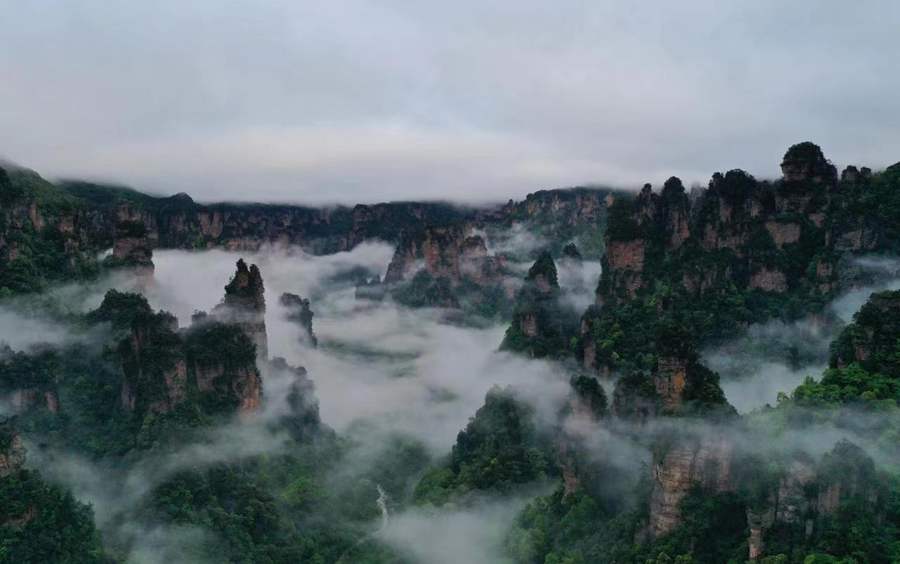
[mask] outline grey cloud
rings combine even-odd
[[[834,161],[880,167],[896,161],[897,97],[884,94],[900,87],[893,65],[900,53],[893,35],[900,20],[900,6],[887,0],[856,3],[824,2],[725,4],[705,0],[649,4],[506,2],[419,3],[389,4],[351,0],[325,3],[263,2],[126,3],[1,0],[0,4],[16,23],[4,30],[5,49],[0,52],[0,154],[52,176],[81,176],[122,181],[165,193],[188,191],[201,200],[368,201],[403,198],[503,199],[543,187],[590,183],[636,186],[678,173],[687,182],[705,183],[712,171],[740,166],[759,176],[776,176],[778,159],[789,144],[809,138],[819,143]]]

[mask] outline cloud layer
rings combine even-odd
[[[372,201],[402,198],[503,199],[540,188],[587,183],[607,183],[631,187],[677,174],[689,182],[705,182],[713,171],[741,166],[759,176],[774,176],[783,150],[793,142],[812,138],[837,162],[881,167],[900,159],[895,152],[900,99],[890,95],[900,84],[894,65],[900,54],[895,32],[900,20],[900,4],[887,0],[853,3],[804,1],[787,4],[770,0],[741,5],[699,0],[678,3],[542,2],[373,3],[356,0],[299,3],[280,0],[217,2],[109,2],[0,1],[0,9],[16,23],[4,29],[4,49],[0,51],[0,155],[53,176],[82,176],[120,181],[165,193],[186,191],[203,200]]]

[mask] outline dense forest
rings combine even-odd
[[[760,180],[739,169],[714,174],[707,188],[687,191],[678,177],[638,191],[579,188],[535,192],[522,201],[481,208],[415,202],[332,208],[196,203],[186,194],[158,198],[124,187],[77,182],[52,183],[25,169],[0,169],[0,562],[299,562],[326,563],[503,562],[528,564],[649,563],[894,563],[900,555],[900,163],[878,172],[849,165],[840,173],[813,142],[789,147],[776,180]]]

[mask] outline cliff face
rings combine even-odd
[[[187,393],[187,371],[182,341],[177,333],[177,320],[172,316],[163,312],[151,313],[148,309],[133,319],[128,336],[121,341],[118,348],[124,375],[120,396],[122,408],[129,412],[161,414],[171,412],[185,401]]]
[[[25,460],[25,449],[21,439],[9,421],[5,420],[0,421],[0,480],[17,472],[23,467]]]
[[[611,344],[609,336],[624,324],[650,320],[654,308],[659,319],[670,317],[687,322],[698,339],[718,338],[775,315],[794,317],[816,312],[843,287],[842,270],[852,255],[877,250],[900,250],[900,240],[889,216],[875,201],[889,199],[900,182],[900,166],[875,176],[849,168],[839,181],[836,171],[814,144],[802,143],[788,149],[783,161],[784,178],[774,182],[760,181],[740,170],[714,174],[707,189],[688,196],[679,179],[671,177],[657,194],[648,184],[638,195],[615,194],[608,210],[603,270],[596,294],[597,309],[586,312],[579,349],[582,365],[603,371],[614,368],[619,359],[635,359],[651,345],[626,336]],[[708,313],[710,322],[699,320],[697,311]]]
[[[721,291],[724,282],[736,284],[738,288],[773,293],[797,292],[805,294],[832,291],[830,285],[834,258],[830,250],[860,251],[874,248],[877,237],[863,227],[835,220],[842,205],[846,203],[841,191],[852,191],[848,184],[862,181],[859,175],[847,174],[839,185],[835,170],[814,144],[804,142],[789,149],[782,164],[784,178],[776,183],[761,182],[740,170],[714,175],[707,189],[692,201],[677,178],[670,178],[658,195],[647,185],[636,198],[619,197],[610,212],[604,279],[598,289],[598,303],[614,303],[634,298],[639,290],[644,289],[649,275],[655,280],[662,274],[689,295],[700,296]],[[668,276],[663,268],[674,265],[677,276]]]
[[[559,303],[560,286],[558,282],[556,266],[550,254],[546,252],[541,254],[529,270],[524,284],[517,294],[511,322],[500,348],[506,350],[528,354],[533,357],[560,356],[569,353],[568,340],[577,330],[576,319],[570,319]]]
[[[281,357],[272,360],[269,366],[269,370],[289,375],[292,379],[286,398],[286,412],[278,419],[278,425],[285,429],[296,441],[304,441],[318,433],[322,428],[318,404],[315,394],[314,385],[304,368],[291,366]]]
[[[725,433],[706,433],[702,436],[680,439],[663,453],[655,455],[652,470],[652,487],[649,505],[649,520],[643,535],[650,540],[656,539],[672,531],[681,524],[681,503],[693,488],[701,488],[708,493],[720,493],[733,490],[735,486],[732,477],[732,470],[734,446]]]
[[[287,310],[287,318],[291,321],[298,323],[303,330],[302,340],[316,347],[318,342],[313,329],[313,320],[314,314],[310,307],[310,301],[295,294],[285,293],[280,298],[280,302]]]
[[[112,561],[104,554],[90,507],[77,502],[71,492],[65,490],[58,485],[44,480],[39,471],[25,467],[26,452],[11,420],[0,418],[0,535],[3,539],[2,560],[6,562],[70,562],[99,563]]]
[[[203,413],[210,415],[249,414],[258,410],[261,404],[262,384],[256,364],[256,354],[254,344],[240,327],[202,319],[186,330],[179,330],[176,318],[164,312],[154,313],[142,296],[110,291],[99,308],[92,315],[95,320],[109,322],[124,334],[117,347],[123,376],[120,392],[120,407],[136,421],[146,421],[148,413],[158,417],[176,413]]]
[[[762,488],[751,492],[752,486],[747,482],[760,481],[760,473],[747,473],[743,456],[726,431],[706,430],[699,433],[672,437],[662,450],[654,453],[647,525],[638,535],[638,541],[654,540],[674,531],[683,523],[682,502],[694,492],[707,496],[728,493],[751,500],[746,509],[748,556],[751,561],[786,550],[787,546],[801,545],[823,534],[829,519],[838,513],[847,503],[861,502],[873,508],[882,502],[883,491],[872,461],[857,446],[845,441],[840,442],[818,462],[800,452],[783,461],[777,475]]]
[[[649,373],[635,372],[616,381],[613,406],[614,413],[621,417],[642,420],[654,416],[681,415],[715,415],[727,417],[735,414],[734,409],[729,405],[719,384],[719,376],[701,363],[690,336],[676,326],[668,326],[660,329],[654,337],[656,365]]]
[[[487,316],[506,305],[504,297],[511,297],[513,290],[507,286],[505,261],[503,257],[489,254],[484,240],[480,235],[472,234],[473,230],[467,225],[460,224],[451,226],[431,227],[405,232],[397,246],[384,278],[384,288],[361,286],[360,297],[379,296],[372,291],[389,290],[396,301],[411,307],[434,307],[457,308],[465,306],[478,310]]]
[[[832,343],[830,363],[832,367],[844,367],[855,362],[870,372],[875,372],[896,378],[900,376],[900,361],[897,357],[897,339],[900,334],[900,291],[885,291],[873,295],[854,317],[854,322],[844,329],[836,341]]]
[[[772,552],[769,548],[800,543],[822,534],[827,519],[837,514],[843,505],[852,502],[862,503],[877,514],[884,500],[884,493],[872,460],[858,447],[847,441],[841,441],[817,463],[804,455],[797,455],[787,463],[786,468],[768,493],[764,501],[747,508],[747,518],[749,530],[748,544],[749,560],[757,560]]]
[[[236,264],[236,271],[229,284],[225,286],[225,296],[222,302],[212,312],[213,316],[222,322],[235,324],[242,328],[255,345],[258,357],[263,360],[268,359],[267,336],[265,322],[265,308],[264,285],[259,269],[256,265],[249,266],[240,258]]]
[[[98,215],[80,206],[37,175],[29,171],[13,170],[7,171],[0,166],[0,292],[19,293],[38,291],[45,283],[92,276],[97,270],[96,252],[100,249],[93,243],[96,233],[93,226],[98,222]],[[103,228],[111,230],[111,225],[107,224]]]
[[[152,271],[152,249],[218,249],[255,251],[268,244],[299,246],[317,255],[348,250],[369,239],[401,243],[401,249],[410,250],[402,237],[431,228],[452,230],[465,226],[510,225],[514,222],[527,222],[557,237],[570,238],[585,229],[594,234],[602,227],[607,191],[591,189],[548,190],[531,194],[522,202],[487,208],[464,208],[442,203],[402,202],[321,208],[286,205],[242,204],[197,204],[186,193],[160,199],[127,188],[78,182],[49,183],[31,170],[0,170],[0,288],[17,294],[36,290],[42,283],[92,277],[98,272],[98,253],[111,247],[114,253],[105,261],[108,266],[131,266],[147,279]],[[491,282],[503,265],[497,258],[480,256],[484,246],[476,238],[463,243],[464,236],[449,251],[441,247],[428,250],[433,272],[472,280],[482,285]]]
[[[0,527],[6,529],[21,530],[38,516],[38,505],[34,496],[17,492],[13,496],[9,496],[9,488],[3,483],[9,480],[29,479],[24,468],[26,453],[22,440],[10,422],[4,419],[0,421],[0,487],[0,498],[11,498],[8,503],[0,504]]]
[[[429,227],[422,230],[406,233],[402,236],[387,270],[384,281],[388,285],[410,280],[419,270],[423,270],[434,278],[445,278],[455,285],[467,280],[479,285],[485,285],[499,282],[503,267],[502,257],[489,256],[484,239],[477,235],[467,235],[468,228],[460,225],[445,227]]]
[[[238,413],[243,416],[248,416],[258,411],[262,404],[262,380],[257,365],[257,352],[253,343],[242,327],[236,325],[205,321],[195,324],[185,332],[184,337],[188,374],[197,393],[197,400],[202,409],[209,414],[227,414]]]
[[[133,269],[140,278],[147,281],[152,278],[154,267],[152,260],[152,250],[158,243],[158,233],[149,231],[147,225],[153,224],[146,214],[134,209],[127,204],[123,204],[118,208],[114,233],[113,249],[111,257],[106,261],[107,266],[116,267],[124,267]]]
[[[524,201],[518,202],[511,200],[501,208],[490,214],[490,218],[499,221],[510,221],[542,223],[553,223],[557,228],[574,227],[598,224],[603,220],[607,203],[606,199],[610,191],[601,189],[575,188],[567,190],[541,190],[527,195]],[[568,238],[565,234],[562,239]]]
[[[0,397],[7,401],[14,414],[21,415],[43,412],[56,415],[60,409],[58,376],[55,370],[58,358],[56,352],[52,348],[45,346],[32,348],[29,352],[16,352],[4,345],[0,345]]]

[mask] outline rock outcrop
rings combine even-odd
[[[163,312],[153,312],[145,298],[136,294],[124,294],[111,290],[106,296],[100,307],[89,315],[90,320],[109,322],[122,336],[116,349],[121,363],[123,377],[119,396],[120,407],[137,421],[146,421],[147,415],[162,417],[175,413],[203,413],[211,416],[253,413],[261,407],[262,381],[257,367],[255,346],[242,328],[202,316],[188,329],[182,331],[173,315]]]
[[[793,183],[812,182],[818,184],[834,183],[837,179],[837,172],[835,167],[826,159],[818,146],[810,142],[802,142],[791,147],[785,154],[781,166],[785,182]]]
[[[264,361],[268,358],[267,336],[265,321],[265,305],[264,286],[261,274],[256,265],[247,266],[243,259],[239,259],[236,264],[236,271],[231,280],[225,287],[225,296],[222,302],[213,310],[212,315],[217,319],[225,323],[235,324],[242,328],[256,347],[257,356]]]
[[[850,168],[841,181],[818,147],[808,142],[790,147],[783,160],[784,177],[776,182],[759,181],[740,169],[714,174],[707,188],[689,196],[678,178],[669,178],[658,194],[647,184],[637,195],[616,194],[608,210],[603,270],[596,294],[597,308],[586,312],[579,352],[582,364],[603,372],[619,367],[620,359],[632,360],[651,351],[652,342],[631,342],[628,352],[609,344],[609,334],[624,321],[656,309],[658,319],[675,318],[686,320],[698,339],[734,333],[750,323],[762,322],[789,302],[793,308],[784,314],[794,316],[817,313],[825,302],[842,289],[842,270],[847,253],[861,253],[890,244],[891,231],[859,211],[869,205],[867,191],[884,187]],[[894,175],[890,168],[883,173],[882,182],[900,182],[900,166]],[[714,326],[699,322],[699,311],[707,312]],[[602,351],[598,340],[608,342]]]
[[[837,368],[845,367],[854,362],[870,372],[876,372],[900,379],[900,361],[897,357],[897,340],[900,335],[900,291],[885,291],[872,294],[867,303],[855,314],[853,323],[847,326],[831,346],[831,366]]]
[[[725,433],[707,432],[688,438],[679,438],[663,452],[655,455],[652,470],[652,484],[647,529],[641,534],[650,540],[656,539],[672,531],[681,524],[681,503],[693,488],[701,488],[704,492],[719,493],[734,490],[732,471],[734,446]]]
[[[556,265],[549,253],[543,252],[528,271],[524,284],[517,294],[511,322],[500,348],[506,350],[523,353],[533,357],[558,356],[568,352],[568,339],[577,329],[576,320],[569,317],[559,303],[560,286],[558,282]]]
[[[286,412],[278,418],[277,426],[287,431],[296,441],[305,441],[314,436],[322,430],[322,424],[320,419],[318,402],[315,396],[315,387],[304,368],[290,366],[283,358],[277,357],[270,362],[268,368],[270,373],[275,372],[292,379],[285,399],[286,405]]]
[[[197,399],[203,411],[214,415],[238,413],[246,417],[258,411],[262,404],[262,380],[257,365],[257,353],[255,345],[241,326],[213,321],[195,324],[184,333],[187,367],[198,394]]]
[[[48,345],[33,347],[27,352],[17,352],[4,344],[0,344],[0,396],[15,415],[23,415],[44,412],[55,416],[60,409],[58,378],[55,368],[58,364],[56,351]]]
[[[828,518],[836,515],[845,504],[855,501],[873,509],[876,513],[883,502],[884,491],[873,462],[859,447],[843,439],[817,463],[804,453],[794,455],[764,501],[748,508],[747,517],[749,530],[748,547],[748,558],[754,561],[767,555],[769,545],[799,544],[821,534]]]
[[[0,292],[22,293],[38,291],[48,283],[87,277],[95,273],[98,267],[97,254],[111,243],[112,222],[102,222],[107,236],[100,236],[93,227],[99,214],[70,203],[66,195],[31,171],[0,167]]]
[[[8,495],[10,490],[4,482],[8,480],[21,480],[23,476],[27,479],[27,472],[24,468],[26,457],[26,451],[21,438],[10,420],[0,417],[0,487],[0,497],[9,503],[0,504],[0,528],[8,530],[20,530],[37,517],[39,511],[32,492],[12,490],[13,495]]]
[[[614,391],[613,412],[620,417],[642,420],[652,416],[667,415],[713,415],[727,418],[736,414],[733,408],[729,405],[719,384],[719,376],[701,363],[690,336],[676,325],[662,326],[653,338],[656,345],[655,353],[656,365],[650,373],[634,372],[618,380]]]
[[[389,265],[384,280],[387,285],[411,280],[416,273],[423,270],[436,279],[446,278],[453,286],[467,280],[482,285],[497,283],[503,270],[503,262],[502,258],[489,255],[484,239],[479,235],[467,235],[468,229],[460,224],[453,226],[427,227],[423,229],[404,233]]]
[[[145,283],[152,279],[154,268],[152,257],[152,251],[159,234],[151,233],[147,227],[148,223],[146,216],[139,211],[132,209],[128,204],[122,204],[117,211],[112,254],[106,261],[107,266],[114,267],[124,267],[134,270],[140,280]]]
[[[847,209],[871,174],[861,175],[850,166],[839,183],[835,167],[828,162],[817,145],[807,142],[790,147],[782,160],[783,179],[773,183],[758,180],[740,170],[714,174],[707,189],[690,199],[677,178],[669,178],[658,195],[647,184],[636,197],[617,196],[610,208],[606,238],[607,253],[597,303],[617,303],[634,298],[639,291],[647,289],[648,274],[658,281],[661,275],[689,296],[704,296],[723,292],[725,284],[734,284],[739,289],[781,294],[789,292],[805,294],[834,291],[834,286],[820,284],[830,280],[837,252],[870,250],[879,246],[876,226],[861,224],[859,214],[850,218]]]
[[[318,341],[313,329],[313,320],[314,314],[310,307],[310,301],[292,293],[284,293],[280,298],[280,303],[287,311],[287,319],[300,325],[303,331],[301,340],[316,348]]]
[[[0,417],[0,535],[4,539],[0,557],[5,562],[67,562],[96,563],[113,561],[103,553],[99,533],[95,528],[92,511],[89,506],[79,503],[72,494],[57,484],[44,480],[38,470],[25,466],[26,454],[22,440],[14,427],[15,421]]]
[[[8,419],[0,419],[0,480],[17,472],[23,467],[25,460],[25,449],[21,439],[11,423]]]

